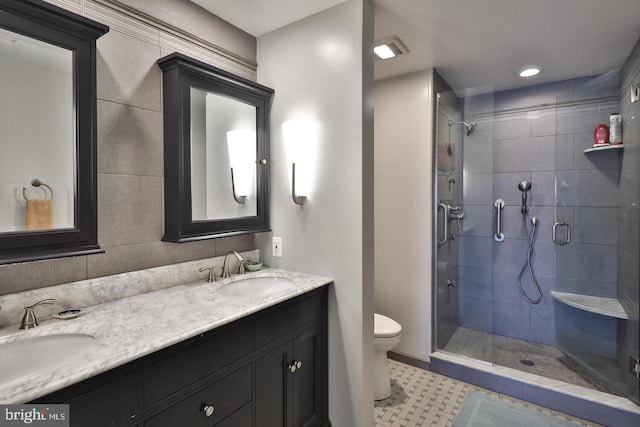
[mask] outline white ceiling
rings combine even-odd
[[[334,6],[347,0],[190,0],[193,2],[212,12],[219,17],[250,34],[257,37],[316,13]]]
[[[409,50],[408,55],[385,61],[375,61],[375,79],[385,78],[413,71],[434,67],[455,90],[474,88],[472,92],[495,91],[577,77],[602,74],[620,67],[640,36],[640,0],[376,0],[375,40],[380,40],[393,36],[399,37]],[[229,22],[253,35],[258,36],[340,3],[346,0],[192,0]],[[538,77],[524,80],[515,75],[520,69],[527,64],[536,64],[544,69]]]

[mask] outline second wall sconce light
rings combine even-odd
[[[292,166],[291,185],[291,192],[293,202],[298,205],[303,205],[307,198],[308,184],[309,177],[310,159],[313,149],[313,144],[316,143],[318,130],[317,122],[306,120],[290,120],[282,123],[283,135],[287,157]],[[299,169],[302,166],[304,170]]]

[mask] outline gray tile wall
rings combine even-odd
[[[106,252],[102,254],[0,266],[0,295],[96,277],[220,255],[231,249],[241,251],[257,248],[254,235],[179,244],[162,242],[163,228],[163,145],[162,75],[156,64],[157,59],[176,50],[255,80],[255,39],[186,0],[154,2],[131,0],[119,2],[142,10],[145,14],[127,13],[116,3],[109,7],[110,2],[85,0],[50,0],[54,4],[106,24],[112,29],[97,42],[98,146],[98,221],[99,243]],[[216,45],[230,52],[221,56]],[[177,38],[176,31],[181,32],[181,39]]]
[[[619,196],[618,229],[618,298],[629,316],[629,320],[618,322],[618,361],[623,370],[627,366],[629,355],[640,356],[639,300],[640,274],[640,121],[640,102],[630,103],[628,82],[640,83],[640,39],[622,68],[621,77],[622,86],[621,95],[620,112],[623,116],[623,140],[625,147],[621,173],[621,182]],[[638,388],[638,380],[631,375],[625,375],[627,393],[635,397],[635,402],[639,401]]]
[[[601,76],[564,81],[464,99],[464,121],[479,123],[474,133],[464,139],[464,205],[467,215],[460,239],[460,260],[461,326],[546,344],[556,345],[555,306],[550,294],[551,290],[616,297],[616,277],[618,210],[617,194],[620,176],[620,153],[596,153],[601,155],[585,155],[582,151],[592,145],[594,127],[599,123],[607,123],[610,114],[618,111],[618,73],[613,72]],[[516,185],[523,180],[532,181],[532,188],[528,195],[530,210],[527,225],[531,231],[531,217],[538,217],[532,262],[536,279],[542,291],[542,302],[536,305],[527,304],[518,289],[517,278],[526,260],[527,248],[520,211],[521,194]],[[561,220],[570,223],[572,228],[572,242],[564,247],[552,243],[552,223]],[[498,197],[505,201],[502,219],[506,239],[502,242],[493,241],[495,214],[493,203]],[[527,270],[521,282],[529,297],[537,297]]]

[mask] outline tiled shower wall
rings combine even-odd
[[[163,235],[163,143],[162,74],[156,63],[157,59],[177,51],[254,80],[256,76],[256,42],[254,37],[236,28],[187,0],[49,0],[53,4],[110,26],[110,31],[97,41],[98,225],[99,243],[106,253],[100,254],[0,266],[0,295],[57,284],[220,255],[230,250],[251,250],[257,248],[254,235],[178,244],[160,241]]]
[[[550,296],[551,290],[612,297],[616,297],[617,219],[617,197],[620,169],[620,156],[618,152],[589,155],[582,152],[593,144],[593,128],[600,123],[607,123],[610,114],[618,111],[618,72],[612,72],[602,76],[577,79],[466,98],[463,103],[465,121],[479,123],[473,133],[464,139],[464,164],[463,202],[466,215],[460,235],[460,324],[465,327],[545,344],[556,344],[555,311],[560,309]],[[527,244],[523,235],[520,192],[516,185],[523,180],[529,180],[533,186],[527,197],[531,208],[526,223],[531,231],[531,217],[538,219],[532,262],[535,275],[542,292],[542,301],[536,305],[528,304],[518,290],[517,277],[526,260]],[[598,335],[610,337],[600,343],[608,355],[615,354],[615,322],[595,323],[590,327],[602,329]],[[571,243],[561,247],[552,242],[552,226],[555,221],[565,221],[571,225]],[[503,199],[506,205],[502,215],[505,240],[497,243],[493,238],[495,218],[494,200]],[[537,296],[526,270],[522,283],[531,298]]]
[[[619,322],[619,335],[618,362],[621,367],[628,367],[628,357],[632,355],[638,358],[640,332],[638,315],[639,311],[640,265],[640,102],[632,103],[629,94],[632,84],[640,84],[640,39],[621,70],[621,93],[620,112],[623,116],[623,134],[625,149],[622,165],[619,199],[619,235],[618,294],[619,300],[629,315],[629,320]],[[638,403],[638,380],[632,375],[625,375],[626,388],[634,394]]]

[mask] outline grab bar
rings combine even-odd
[[[571,228],[569,224],[563,221],[559,221],[554,223],[552,231],[552,239],[555,244],[560,245],[565,245],[570,243],[571,239]],[[567,228],[567,240],[563,241],[557,239],[557,233],[556,231],[558,226],[563,226]]]
[[[502,224],[501,220],[502,210],[505,205],[504,199],[498,199],[493,203],[496,208],[496,233],[494,234],[494,238],[497,242],[501,242],[505,239],[505,235],[502,232]]]
[[[443,244],[447,242],[449,238],[449,214],[450,216],[449,206],[439,201],[438,202],[438,212],[441,208],[443,211],[443,239],[437,238],[437,242],[439,245]],[[437,222],[437,217],[436,220]]]

